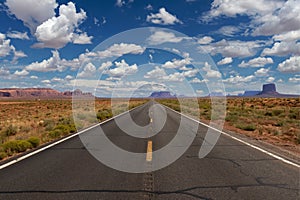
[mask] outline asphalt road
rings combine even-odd
[[[203,159],[198,159],[198,153],[207,129],[208,128],[200,124],[198,130],[186,129],[185,134],[197,134],[191,145],[181,157],[170,165],[157,171],[144,173],[131,173],[121,172],[106,166],[93,157],[82,143],[78,136],[64,142],[6,168],[0,170],[0,200],[19,199],[25,200],[30,199],[57,199],[106,199],[110,200],[117,199],[178,199],[182,200],[189,199],[293,199],[299,199],[300,175],[299,168],[286,164],[257,150],[223,135],[219,139],[213,150]],[[135,138],[123,132],[116,124],[114,119],[100,126],[109,139],[116,145],[125,150],[132,152],[146,154],[143,160],[137,160],[140,165],[142,161],[148,165],[157,160],[149,151],[149,141],[152,141],[152,151],[159,150],[169,143],[175,136],[179,127],[180,115],[166,108],[167,119],[165,124],[159,133],[148,138]],[[150,123],[162,123],[164,119],[160,117],[159,109],[149,111],[153,102],[150,102],[130,112],[131,117],[139,126],[146,126]],[[82,134],[93,135],[99,133],[99,126]],[[151,134],[151,131],[137,134]],[[126,115],[120,117],[121,124],[123,119]]]

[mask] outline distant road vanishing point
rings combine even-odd
[[[221,135],[214,149],[203,159],[198,159],[198,153],[208,128],[199,124],[196,137],[185,153],[175,162],[168,166],[157,171],[145,173],[126,173],[109,168],[97,160],[88,152],[78,136],[74,137],[21,161],[0,170],[0,199],[7,200],[22,199],[53,199],[57,200],[72,199],[106,199],[110,200],[125,199],[171,199],[178,199],[182,200],[189,199],[281,199],[299,199],[299,168],[285,163],[258,150],[224,135]],[[159,133],[148,138],[135,138],[123,132],[116,124],[114,119],[100,125],[112,142],[118,146],[130,152],[146,153],[145,162],[152,162],[152,153],[168,144],[176,134],[180,121],[180,115],[170,109],[166,109],[167,120],[164,126]],[[139,125],[146,125],[156,120],[148,115],[151,105],[156,102],[151,101],[130,111],[131,118]],[[93,134],[100,130],[98,125],[80,134]]]

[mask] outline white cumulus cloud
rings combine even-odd
[[[210,43],[214,41],[215,40],[211,37],[209,36],[205,36],[203,37],[198,39],[198,43],[202,45],[205,45]]]
[[[60,5],[58,10],[58,14],[56,16],[55,10],[58,6],[56,0],[45,0],[41,1],[31,0],[7,0],[5,4],[6,4],[10,13],[16,16],[17,19],[23,21],[24,25],[30,29],[32,35],[36,36],[37,42],[32,46],[38,48],[53,48],[58,49],[64,47],[67,43],[82,44],[90,44],[93,37],[92,36],[88,36],[86,32],[82,32],[78,27],[86,18],[86,13],[81,9],[77,14],[75,4],[72,2],[70,2],[66,5]],[[13,32],[8,34],[11,38],[25,39],[29,39],[27,33]]]
[[[12,50],[13,52],[14,47],[10,44],[10,39],[6,39],[6,36],[4,34],[0,33],[0,57],[4,57],[9,55]]]
[[[26,66],[25,69],[29,71],[50,72],[51,71],[62,71],[64,70],[64,66],[62,66],[60,62],[61,60],[58,51],[52,51],[53,56],[40,62],[34,62]]]
[[[11,40],[6,38],[6,35],[1,33],[0,34],[0,57],[4,57],[8,56],[12,54],[13,56],[13,60],[11,61],[15,62],[20,58],[28,56],[23,52],[21,51],[17,51],[15,47],[14,46],[10,44]]]
[[[108,74],[112,77],[120,77],[128,75],[131,75],[137,72],[138,70],[137,64],[129,65],[124,59],[119,62],[115,61],[117,62],[114,63],[116,67],[107,71],[107,75]]]
[[[5,69],[2,67],[0,69],[0,76],[6,76],[10,75],[10,71]]]
[[[117,0],[116,2],[116,6],[121,7],[124,5],[125,5],[125,1],[123,0]]]
[[[96,67],[91,63],[89,63],[85,65],[82,71],[78,73],[77,77],[80,78],[86,78],[94,76],[96,71]]]
[[[243,61],[237,66],[242,67],[249,67],[247,66],[254,67],[262,67],[268,64],[273,64],[273,59],[270,57],[257,57],[252,59],[247,62]]]
[[[103,63],[102,63],[99,68],[98,70],[101,71],[103,71],[112,66],[114,64],[110,61],[108,61]]]
[[[230,77],[224,80],[223,81],[223,82],[233,84],[242,83],[251,82],[255,77],[253,75],[245,76],[246,77],[238,75],[236,76],[231,75]]]
[[[46,84],[50,84],[52,82],[49,80],[42,80],[41,83]]]
[[[115,57],[113,56],[119,57],[126,54],[141,54],[144,52],[145,48],[142,47],[142,46],[134,44],[122,43],[118,44],[114,44],[107,49],[106,50],[97,52],[98,56],[101,58],[102,58]]]
[[[14,75],[19,76],[25,76],[29,74],[30,73],[26,70],[24,69],[21,71],[16,70],[14,74]]]
[[[227,40],[223,39],[223,40],[213,43],[209,43],[211,44],[201,46],[201,48],[202,48],[213,55],[220,54],[225,57],[233,57],[231,58],[240,57],[246,57],[253,56],[257,52],[259,48],[263,47],[266,43],[263,41],[249,41],[231,40]]]
[[[292,77],[288,79],[289,82],[296,83],[300,83],[300,77]]]
[[[191,78],[196,76],[199,71],[198,69],[193,69],[186,71],[182,72],[182,74],[184,77],[188,77]]]
[[[27,32],[22,32],[24,33],[17,31],[12,31],[7,33],[7,37],[15,39],[28,40],[29,40],[29,38],[27,34]]]
[[[292,41],[296,41],[300,39],[300,29],[298,30],[296,30],[283,33],[274,35],[273,38],[276,41],[288,41],[286,42]]]
[[[276,80],[275,79],[274,77],[268,77],[268,80],[267,78],[266,82],[271,83],[272,83]]]
[[[35,75],[29,77],[32,79],[38,79],[38,76],[33,76]]]
[[[272,12],[277,9],[281,6],[283,5],[283,1],[273,0],[256,0],[254,4],[252,0],[214,0],[212,4],[211,9],[209,12],[209,18],[216,17],[224,15],[225,16],[234,17],[238,15],[248,15],[253,16],[258,14],[263,15]]]
[[[293,56],[295,57],[291,57],[284,61],[278,65],[277,70],[279,70],[281,72],[289,73],[293,73],[300,72],[300,56]]]
[[[86,33],[73,33],[76,29],[86,18],[86,14],[81,8],[79,13],[76,12],[76,8],[74,3],[70,2],[66,5],[61,5],[59,8],[59,14],[56,18],[55,16],[49,19],[38,26],[36,30],[35,35],[39,43],[35,43],[34,47],[41,48],[47,47],[54,48],[58,49],[64,47],[67,43],[71,42],[81,44],[87,44],[91,43],[91,37],[88,37]]]
[[[91,41],[93,37],[92,36],[88,36],[86,32],[85,32],[81,34],[74,33],[73,36],[73,43],[76,44],[89,44],[93,43]]]
[[[270,70],[269,68],[262,68],[258,69],[255,73],[254,72],[255,76],[260,77],[268,76],[268,74]]]
[[[58,5],[55,0],[45,0],[41,1],[31,0],[6,0],[5,4],[8,8],[10,13],[16,16],[16,18],[22,21],[23,21],[24,25],[28,27],[31,31],[33,34],[36,30],[37,25],[38,26],[50,18],[55,16],[55,9],[56,9]]]
[[[161,68],[157,66],[156,65],[155,69],[148,72],[144,75],[144,78],[153,79],[161,79],[167,75],[164,69]]]
[[[173,61],[168,61],[163,64],[162,67],[172,69],[177,69],[185,66],[191,64],[191,59],[188,57],[180,60],[176,59],[171,60]]]
[[[206,83],[210,81],[207,79],[199,80],[201,79],[194,77],[196,78],[194,78],[189,82],[192,83]]]
[[[174,15],[173,15],[166,11],[167,10],[163,7],[159,9],[159,13],[154,14],[152,13],[146,17],[147,22],[150,22],[155,24],[168,25],[172,25],[176,23],[178,23],[182,24],[182,22]]]
[[[149,44],[156,45],[165,43],[169,42],[170,43],[176,43],[180,42],[184,39],[186,38],[182,37],[179,37],[175,35],[175,34],[171,32],[161,31],[157,31],[153,33],[147,40]]]
[[[185,78],[183,74],[178,72],[174,72],[176,73],[170,74],[168,75],[163,77],[164,82],[165,81],[172,82],[176,82],[183,81]]]
[[[230,57],[226,57],[224,58],[217,63],[218,65],[222,65],[229,64],[233,62],[233,59]]]
[[[220,72],[216,70],[212,69],[211,70],[211,65],[206,62],[205,63],[203,68],[202,68],[206,73],[205,77],[208,78],[221,78],[222,76]]]
[[[268,6],[271,10],[265,14],[260,14],[261,16],[255,18],[253,23],[258,25],[254,32],[254,35],[270,35],[288,33],[286,32],[298,30],[300,29],[300,11],[299,0],[275,1],[277,0],[267,1],[265,0],[266,3],[275,3],[278,6],[272,6],[272,4]]]
[[[265,48],[262,53],[263,56],[267,55],[274,56],[278,56],[295,55],[300,55],[300,43],[295,41],[291,41],[287,42],[285,41],[281,41],[283,42],[275,42],[272,47],[273,48]]]

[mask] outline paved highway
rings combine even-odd
[[[6,200],[13,199],[41,199],[45,200],[52,199],[58,200],[71,199],[106,199],[110,200],[117,199],[162,199],[178,199],[182,200],[189,199],[293,199],[299,199],[299,182],[300,178],[299,169],[267,155],[249,146],[222,135],[213,150],[203,159],[198,158],[199,150],[208,127],[199,124],[196,137],[192,144],[180,158],[170,165],[157,171],[145,173],[129,173],[117,171],[106,166],[97,160],[90,154],[77,136],[8,167],[0,170],[0,199]],[[129,151],[139,153],[148,153],[145,157],[143,162],[150,163],[156,158],[150,152],[160,149],[166,145],[174,138],[179,126],[180,115],[166,108],[166,123],[159,133],[149,138],[135,138],[123,132],[116,124],[114,119],[101,125],[110,140],[118,146]],[[130,115],[137,124],[144,126],[148,124],[162,121],[156,119],[159,115],[153,113],[152,119],[149,110],[154,102],[150,102],[131,111]],[[100,131],[98,126],[82,134],[95,134]],[[196,134],[191,130],[185,130],[189,134]]]

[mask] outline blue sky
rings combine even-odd
[[[276,83],[279,92],[300,94],[300,0],[283,0],[200,0],[152,1],[124,0],[102,1],[83,0],[71,1],[45,0],[41,2],[34,0],[0,0],[0,88],[15,87],[50,87],[61,91],[73,89],[73,85],[87,91],[97,91],[98,96],[109,96],[113,93],[121,95],[130,92],[143,95],[155,90],[170,90],[179,95],[206,95],[210,92],[218,92],[237,94],[247,90],[260,90],[264,83]],[[146,28],[140,39],[138,28]],[[184,45],[192,45],[190,52],[184,49]],[[130,34],[121,33],[130,30]]]

